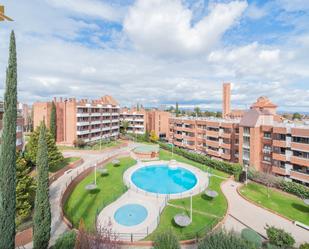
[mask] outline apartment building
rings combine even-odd
[[[122,108],[120,114],[120,121],[121,123],[125,121],[129,122],[128,123],[128,127],[126,131],[127,133],[138,134],[144,134],[146,131],[146,113],[145,109],[141,108],[143,109],[132,108],[130,109],[126,108]]]
[[[251,167],[257,170],[272,173],[303,184],[309,185],[309,123],[305,123],[286,122],[281,116],[277,114],[277,106],[270,101],[267,97],[259,97],[256,102],[252,104],[249,110],[245,111],[240,118],[233,118],[226,112],[226,118],[222,119],[200,118],[192,118],[186,117],[169,119],[169,142],[177,146],[200,153],[206,154],[211,157],[219,160],[223,160],[240,163],[245,167]]]
[[[147,131],[152,132],[150,131],[154,131],[157,136],[161,139],[167,139],[167,138],[169,131],[169,119],[171,116],[171,114],[172,113],[155,109],[153,109],[147,111],[146,126]]]
[[[169,129],[169,125],[168,125],[170,114],[171,113],[163,111],[155,109],[147,110],[143,108],[138,110],[135,108],[127,109],[129,108],[124,108],[121,110],[120,117],[121,121],[127,121],[129,124],[127,131],[129,133],[139,134],[143,134],[147,131],[149,132],[154,131],[157,136],[162,139],[166,139]]]
[[[17,118],[16,135],[16,146],[17,150],[22,150],[23,148],[24,143],[23,134],[23,125],[24,121],[20,111],[18,109],[17,114]],[[0,132],[2,129],[3,125],[2,121],[4,113],[4,105],[3,101],[0,101]],[[1,131],[0,133],[1,135]],[[0,141],[1,144],[1,140]],[[0,138],[1,139],[1,136]]]
[[[106,96],[95,100],[89,100],[85,99],[77,100],[75,98],[63,99],[62,98],[58,99],[54,98],[53,102],[56,106],[57,126],[57,143],[61,144],[72,145],[76,139],[80,139],[89,143],[98,141],[102,139],[115,139],[119,137],[120,114],[120,108],[116,100],[115,100],[110,96]],[[52,107],[52,102],[38,102],[33,104],[33,122],[34,128],[40,125],[40,121],[44,120],[47,127],[49,127]]]
[[[239,121],[235,120],[229,120],[214,118],[199,118],[186,117],[182,118],[169,118],[169,124],[170,130],[168,141],[174,145],[208,155],[214,159],[230,161],[231,162],[238,162],[238,152],[239,142],[238,138],[239,134]]]

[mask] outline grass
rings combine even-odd
[[[86,145],[85,147],[81,148],[76,147],[72,146],[68,146],[60,145],[57,146],[59,150],[63,150],[61,151],[68,150],[100,150],[100,144],[99,142],[92,145]],[[121,141],[117,140],[113,141],[107,142],[102,142],[101,145],[101,150],[108,148],[117,146],[121,144]]]
[[[72,163],[80,159],[80,157],[67,157],[69,158],[64,158],[63,162],[53,167],[51,167],[49,168],[49,172],[54,173],[70,164],[71,163]]]
[[[285,194],[279,191],[272,189],[268,190],[270,195],[268,199],[267,188],[264,186],[256,183],[250,182],[245,186],[241,187],[240,192],[241,194],[254,202],[274,211],[290,219],[298,221],[303,223],[309,226],[309,207],[305,205],[302,200],[294,196]]]
[[[160,222],[157,228],[151,235],[146,238],[146,240],[153,240],[157,234],[171,228],[178,238],[178,239],[183,240],[195,238],[197,236],[201,237],[223,218],[227,210],[227,201],[224,196],[220,188],[220,184],[224,180],[216,177],[212,177],[209,188],[218,192],[219,196],[213,199],[207,197],[202,193],[197,195],[192,198],[193,213],[193,217],[192,222],[188,227],[182,228],[178,226],[174,223],[173,219],[176,214],[183,213],[190,215],[190,198],[181,199],[177,200],[170,200],[169,205],[165,207],[160,218]]]
[[[85,190],[86,185],[93,183],[94,179],[94,173],[92,173],[80,182],[73,191],[64,206],[65,213],[69,220],[73,223],[74,227],[78,227],[80,220],[83,219],[86,227],[89,231],[95,228],[95,223],[96,215],[106,206],[114,201],[119,197],[126,191],[126,187],[123,182],[122,178],[124,171],[135,164],[137,162],[135,160],[129,157],[125,157],[120,159],[120,167],[114,167],[112,163],[108,163],[106,167],[109,173],[107,176],[102,176],[98,175],[97,180],[98,190],[89,192],[90,191]]]

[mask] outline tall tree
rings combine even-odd
[[[175,109],[176,117],[180,116],[179,115],[179,109],[178,102],[176,102],[176,107]]]
[[[16,191],[15,193],[16,185],[16,131],[17,109],[17,68],[16,47],[14,30],[13,32],[12,30],[10,38],[9,59],[6,74],[6,81],[4,99],[4,108],[3,127],[0,152],[0,238],[0,248],[12,249],[15,248],[15,229]]]
[[[33,249],[47,249],[49,244],[51,225],[51,215],[49,199],[49,188],[48,169],[49,171],[48,162],[48,150],[46,140],[46,128],[44,123],[42,122],[40,127],[39,144],[38,148],[36,165],[37,167],[37,189],[35,199],[35,204],[33,220]]]
[[[54,167],[63,162],[64,159],[62,154],[57,147],[54,139],[49,131],[46,131],[46,139],[48,150],[48,161],[49,167],[53,168]],[[35,131],[31,134],[30,138],[26,146],[26,151],[25,155],[26,159],[30,161],[34,165],[36,165],[36,163],[38,148],[40,129],[40,127],[37,127]]]
[[[55,141],[56,141],[57,133],[57,121],[56,106],[54,102],[52,102],[51,116],[50,119],[50,132],[52,135]]]

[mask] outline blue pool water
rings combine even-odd
[[[148,214],[147,210],[144,206],[137,204],[128,204],[123,206],[118,209],[117,210],[114,215],[114,219],[120,224],[126,226],[132,226],[137,225],[144,221],[146,218]]]
[[[195,186],[197,182],[197,178],[192,172],[181,167],[174,169],[169,168],[168,165],[152,165],[150,166],[146,166],[139,169],[134,172],[131,177],[132,182],[139,188],[149,192],[163,194],[175,194],[179,193],[184,192],[191,189]]]

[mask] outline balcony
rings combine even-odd
[[[109,123],[112,121],[108,119],[109,120],[102,120],[103,125],[104,124]]]
[[[207,130],[206,135],[209,136],[218,138],[219,137],[219,133],[220,132],[216,131]]]
[[[83,112],[85,113],[77,113],[76,116],[79,117],[88,117],[91,115],[87,112]]]
[[[226,143],[222,143],[221,146],[223,148],[227,149],[231,149],[231,144]]]
[[[309,174],[303,173],[297,171],[291,170],[290,173],[290,178],[304,182],[305,182],[309,183]]]
[[[183,144],[181,142],[175,141],[174,140],[174,145],[181,147],[183,147]]]
[[[223,153],[222,155],[221,153],[221,158],[225,160],[231,160],[231,155],[229,154]]]
[[[291,156],[291,163],[294,164],[300,165],[303,166],[309,167],[309,159],[299,157],[293,156]]]
[[[89,121],[83,121],[81,122],[77,122],[77,126],[82,126],[89,125]]]
[[[91,129],[91,133],[101,132],[101,129],[99,128],[94,128],[96,129]]]
[[[230,139],[232,134],[230,133],[225,133],[225,132],[221,134],[221,137],[224,138]]]
[[[176,133],[175,132],[174,137],[178,139],[182,139],[182,137],[183,139],[182,134],[178,134]]]
[[[113,112],[112,115],[115,116],[119,116],[121,114]]]
[[[309,151],[309,144],[301,143],[291,142],[291,149],[293,150],[308,151]]]
[[[184,139],[188,141],[192,141],[195,142],[195,137],[191,136],[183,136],[183,140]]]
[[[280,154],[273,152],[272,157],[274,160],[283,161],[285,162],[286,160],[286,155],[284,154]]]
[[[102,116],[111,116],[111,113],[105,113],[107,112],[103,113],[102,112]]]
[[[188,144],[184,144],[184,146],[188,149],[193,150],[197,149],[195,147],[195,145]]]
[[[216,147],[214,148],[219,148],[219,141],[215,141],[209,140],[207,138],[206,142],[207,146]]]
[[[182,131],[190,132],[195,133],[195,132],[194,128],[184,127],[182,127]]]
[[[79,135],[89,134],[90,133],[89,130],[77,130],[76,134]]]
[[[103,126],[102,131],[108,131],[112,128],[109,126],[108,127],[104,127]]]
[[[212,150],[208,149],[207,152],[208,155],[216,157],[220,157],[219,152],[217,151]]]
[[[273,166],[272,167],[272,173],[286,176],[289,175],[288,171],[284,168]]]
[[[93,121],[89,121],[91,122],[89,123],[94,125],[97,124],[101,124],[101,120],[97,120]]]
[[[277,147],[281,147],[286,148],[287,146],[287,144],[285,140],[273,140],[273,146]]]
[[[102,114],[98,112],[95,112],[91,113],[91,116],[96,117],[102,116],[100,115]]]

